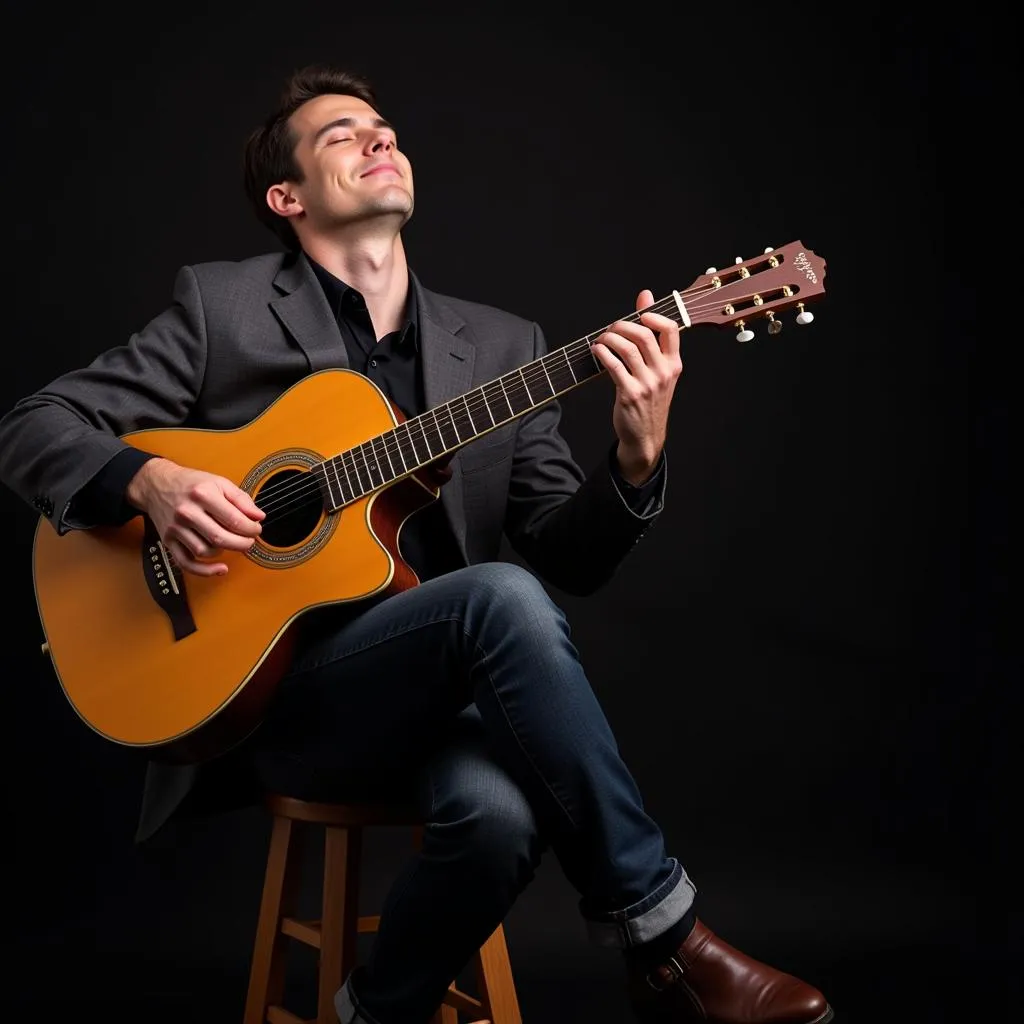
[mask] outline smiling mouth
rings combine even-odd
[[[391,165],[386,165],[373,168],[362,175],[364,177],[371,176],[383,173],[391,173],[399,176],[398,168]]]

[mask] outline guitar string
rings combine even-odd
[[[436,415],[436,410],[428,410],[425,414],[407,420],[393,428],[319,464],[339,460],[349,488],[353,495],[351,499],[343,500],[339,508],[361,498],[398,479],[442,457],[453,449],[448,446]],[[497,384],[502,388],[503,396],[511,411],[512,407],[510,399],[522,398],[524,390],[529,403],[523,413],[515,414],[509,419],[514,419],[535,407],[529,387],[530,382],[539,387],[543,385],[547,376],[550,387],[550,380],[545,366],[537,367],[530,367],[529,375],[520,371],[520,380],[513,380],[507,388],[501,378],[474,390],[482,393],[482,398],[474,398],[472,403],[463,395],[463,404],[470,416],[470,424],[474,429],[474,437],[477,433],[472,415],[474,410],[482,420],[481,410],[487,411],[488,418],[492,418],[484,389]],[[301,478],[272,487],[260,507],[268,514],[277,513],[297,502],[305,503],[306,499],[316,496],[320,500],[320,483],[308,474],[303,474]],[[553,356],[563,351],[568,362],[570,351],[574,357],[581,356],[591,346],[591,337],[595,338],[600,335],[600,331],[547,354]],[[435,456],[430,446],[424,423],[428,414],[433,415],[436,440],[440,441],[444,449]],[[397,431],[399,426],[406,426],[406,440],[417,463],[411,471],[407,467]],[[674,299],[657,303],[625,318],[635,322],[644,311],[667,312],[676,308]],[[419,426],[422,444],[431,456],[426,462],[420,462],[412,434],[412,426]],[[456,434],[456,448],[463,445],[455,423],[453,404],[458,398],[446,403],[450,429]],[[394,475],[391,479],[385,481],[384,462],[378,455],[378,447],[382,449]],[[689,311],[696,315],[707,309],[720,308],[721,300],[707,306],[695,306]],[[342,498],[346,498],[340,476],[335,465],[335,475]],[[356,457],[357,453],[363,457],[364,469],[360,470]],[[360,493],[356,494],[351,477],[355,477]],[[370,485],[369,489],[365,488],[362,478],[363,472]],[[403,468],[401,474],[395,470],[395,464],[401,464]],[[380,484],[374,483],[374,473],[380,478]],[[604,372],[604,365],[597,365],[598,372]],[[369,458],[365,449],[369,446]]]
[[[318,466],[338,460],[354,498],[342,502],[339,508],[356,500],[442,457],[452,450],[446,445],[436,414],[436,408],[407,420],[393,428],[322,462]],[[491,418],[484,389],[497,385],[502,388],[504,399],[512,410],[510,398],[522,397],[524,389],[530,406],[510,419],[515,419],[537,406],[532,400],[529,384],[539,385],[550,384],[546,366],[529,367],[529,374],[521,372],[527,368],[520,368],[520,380],[513,380],[507,388],[502,379],[515,374],[516,370],[474,389],[483,396],[470,401],[463,395],[463,405],[469,413],[472,426],[474,412],[481,416],[484,411]],[[321,484],[306,471],[300,477],[269,488],[257,503],[267,516],[281,513],[284,509],[297,504],[304,504],[309,497],[321,498]],[[419,460],[411,432],[412,426],[419,426],[423,444],[432,455],[424,423],[430,423],[425,417],[433,415],[434,427],[429,429],[446,448],[425,463],[421,462],[411,470],[407,469],[397,433],[399,427],[406,426],[406,436],[414,457]],[[603,329],[550,352],[542,359],[546,360],[564,353],[566,360],[582,356],[601,333]],[[644,312],[679,312],[673,295],[620,319],[636,323]],[[383,462],[377,453],[376,447],[381,447],[393,471],[397,462],[403,466],[403,471],[385,482],[384,477]],[[722,308],[721,298],[713,303],[688,307],[691,318],[708,310]],[[363,457],[365,467],[363,471],[371,486],[369,490],[364,490],[356,457],[357,450]],[[451,429],[460,437],[454,425],[453,404],[459,397],[446,403]],[[703,294],[716,293],[720,295],[721,290],[708,286],[702,289],[690,289],[690,293],[699,292]],[[375,467],[377,476],[381,478],[381,484],[374,484],[371,464]],[[361,491],[357,496],[350,475],[350,469]],[[341,487],[339,474],[334,470],[343,499],[344,491]],[[598,364],[598,372],[606,372],[603,365]],[[346,454],[350,457],[348,466],[345,460]],[[369,461],[365,449],[369,447]]]
[[[382,439],[378,447],[382,447],[386,456],[395,456],[391,464],[399,463],[402,458],[401,447],[396,431],[404,426],[414,456],[419,460],[411,433],[412,426],[419,426],[422,442],[430,452],[427,431],[436,435],[444,446],[445,441],[435,415],[433,427],[424,428],[421,420],[430,423],[426,418],[437,410],[428,410],[424,413],[410,418],[391,429],[324,461],[340,460],[342,471],[347,478],[350,473],[343,457],[368,446],[373,464],[379,467],[381,460],[376,453],[373,442]],[[321,485],[314,479],[310,481],[310,473],[302,473],[299,480],[290,480],[268,489],[261,494],[262,499],[256,503],[268,516],[274,513],[280,513],[283,508],[294,504],[296,498],[312,497],[314,493],[319,497]],[[531,366],[526,373],[520,372],[519,377],[506,385],[502,383],[503,378],[515,375],[518,371],[514,370],[494,380],[477,387],[473,390],[482,394],[485,389],[495,386],[501,387],[503,399],[512,411],[512,401],[526,393],[528,400],[530,396],[529,384],[548,386],[547,371],[544,367]],[[596,338],[602,331],[572,342],[560,349],[551,350],[543,359],[549,360],[564,352],[566,359],[583,356],[590,348],[590,337]],[[457,411],[461,413],[463,408],[467,409],[472,420],[473,414],[477,413],[482,423],[484,412],[491,419],[486,397],[480,398],[475,397],[469,401],[465,401]],[[637,322],[641,313],[646,312],[662,313],[671,310],[678,312],[674,299],[665,299],[627,317],[621,318]],[[450,449],[445,444],[445,449],[426,462],[421,462],[415,468],[421,468],[447,454]],[[361,489],[363,484],[359,480],[359,468],[351,455],[351,468]],[[374,485],[368,490],[351,499],[354,500],[365,496],[382,485]],[[449,417],[454,412],[453,403],[459,401],[458,397],[444,404],[449,407]],[[529,407],[518,415],[523,415],[536,406],[531,398]],[[372,485],[373,479],[368,469],[363,470]],[[492,402],[499,397],[496,393],[492,398]],[[603,371],[604,367],[598,364],[599,371]],[[350,480],[349,488],[355,492]],[[379,469],[377,475],[383,476]],[[508,422],[502,419],[501,424]],[[525,366],[520,370],[528,370]],[[519,418],[514,415],[510,419]]]

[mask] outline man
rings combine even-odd
[[[549,844],[580,897],[580,909],[594,942],[624,949],[626,982],[639,1020],[728,1024],[825,1024],[833,1015],[820,991],[734,950],[695,917],[695,887],[647,814],[569,637],[566,620],[533,573],[497,560],[502,533],[540,577],[570,593],[597,591],[658,516],[664,499],[667,416],[681,367],[677,323],[649,308],[654,296],[643,290],[635,318],[613,324],[590,348],[615,385],[614,446],[588,476],[580,472],[558,430],[558,403],[542,403],[434,465],[442,497],[411,517],[402,530],[402,554],[421,582],[384,598],[318,609],[303,616],[303,642],[259,730],[219,763],[181,768],[151,765],[138,835],[144,839],[190,802],[225,764],[252,770],[262,785],[304,798],[414,792],[427,822],[423,846],[390,892],[371,956],[340,989],[335,1002],[342,1023],[415,1024],[429,1020],[448,985],[513,905]],[[19,402],[0,423],[0,468],[4,481],[62,532],[147,516],[182,569],[204,576],[224,573],[258,542],[266,512],[233,480],[154,456],[118,439],[150,425],[224,429],[244,426],[305,375],[329,367],[351,368],[367,376],[409,417],[537,359],[547,348],[537,325],[497,309],[432,293],[408,270],[401,233],[415,206],[412,171],[367,82],[347,72],[315,67],[292,76],[277,109],[246,145],[246,188],[260,218],[278,235],[288,252],[180,269],[171,306],[127,342]]]

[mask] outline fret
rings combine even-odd
[[[396,443],[396,447],[402,463],[404,472],[409,472],[409,462],[416,463],[415,451],[412,445],[412,441],[409,435],[408,423],[406,422],[396,427],[393,432]],[[406,459],[406,453],[403,447],[403,440],[408,443],[412,458]],[[406,437],[404,439],[400,431],[404,428]]]
[[[532,403],[529,399],[528,393],[520,393],[518,388],[507,386],[515,383],[514,374],[507,374],[498,380],[502,385],[503,391],[513,416],[517,416],[525,412],[532,407]]]
[[[395,471],[388,452],[385,435],[379,435],[372,439],[370,443],[381,471],[382,479],[387,482],[395,479],[398,475]]]
[[[340,492],[336,495],[332,490],[330,477],[326,461],[312,466],[309,472],[318,480],[318,485],[324,498],[325,509],[333,510],[340,506],[343,500]]]
[[[344,454],[336,458],[344,474],[344,482],[347,486],[349,491],[349,500],[353,500],[358,496],[357,489],[358,481],[350,470],[350,466],[346,464]]]
[[[335,456],[332,462],[335,464],[336,472],[340,471],[339,480],[343,488],[347,485],[348,491],[348,500],[353,500],[358,497],[356,484],[349,469],[349,465],[346,459],[348,452],[343,452]]]
[[[573,372],[572,364],[568,356],[568,354],[565,348],[560,350],[560,351],[571,376],[572,376],[574,384],[578,384],[578,380],[574,371]]]
[[[519,368],[518,373],[523,383],[530,406],[534,406],[537,404],[534,400],[531,393],[524,374],[523,368]]]
[[[434,410],[435,419],[438,423],[438,428],[441,435],[445,450],[455,448],[461,443],[461,439],[456,428],[450,405],[446,404]]]
[[[546,366],[544,356],[538,362],[543,370],[549,387],[551,391],[553,397],[557,392]]]
[[[425,422],[425,432],[430,429],[431,421],[432,421],[434,433],[430,436],[434,443],[431,447],[437,449],[438,454],[443,453],[447,448],[438,418],[436,409],[430,410],[431,420]]]
[[[430,442],[427,438],[427,434],[425,423],[426,422],[422,416],[418,416],[410,422],[409,436],[411,441],[414,438],[413,427],[416,426],[420,428],[420,446],[427,455],[420,455],[415,446],[413,450],[416,456],[416,460],[421,466],[425,463],[429,463],[434,454],[430,450]]]
[[[478,393],[482,401],[483,407],[487,414],[490,420],[491,426],[495,426],[495,421],[489,406],[486,395],[482,387],[475,390],[477,395]]]
[[[559,393],[569,390],[578,383],[571,366],[564,351],[558,351],[544,357],[545,370],[554,392]]]
[[[566,350],[566,361],[575,382],[579,383],[591,378],[596,374],[602,372],[603,367],[596,359],[589,344],[584,342],[581,346],[578,342],[572,346],[574,350],[571,356]]]
[[[363,496],[371,490],[372,486],[368,476],[368,472],[361,463],[363,461],[358,458],[358,448],[353,448],[348,450],[349,462],[349,467],[352,477],[357,485],[358,496]]]
[[[470,433],[475,436],[482,432],[477,428],[472,415],[467,395],[463,395],[462,400],[469,425]]]
[[[346,503],[351,498],[351,494],[346,495],[339,472],[336,458],[331,458],[324,463],[324,467],[325,477],[328,481],[335,507],[340,507]],[[338,496],[337,500],[334,499],[335,490]]]
[[[351,491],[346,494],[339,471],[337,456],[329,459],[325,463],[325,477],[328,478],[332,493],[333,494],[336,489],[340,499],[336,502],[336,507],[339,507],[347,502],[351,497]]]
[[[534,392],[543,396],[533,402],[536,405],[540,404],[556,394],[554,387],[552,386],[542,359],[538,359],[525,368],[531,370],[530,380],[534,383]],[[550,394],[543,394],[545,381],[546,380]],[[539,365],[543,372],[543,376],[536,373],[536,367]]]
[[[376,489],[384,482],[382,473],[373,451],[372,446],[368,441],[358,446],[358,450],[364,462],[371,485],[370,490]],[[369,445],[369,453],[366,452]]]
[[[488,410],[493,424],[499,422],[503,422],[515,416],[501,380],[488,383],[482,390],[485,395],[485,402],[494,402],[494,407],[498,409],[498,416],[496,419],[489,403]],[[507,414],[502,410],[507,408]],[[490,388],[490,395],[486,390]]]

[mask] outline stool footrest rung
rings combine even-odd
[[[282,917],[279,930],[284,934],[314,948],[320,949],[321,944],[321,920],[300,920],[289,917]],[[361,934],[376,933],[379,929],[380,915],[369,915],[360,917],[357,924],[357,932]]]
[[[483,1003],[479,1000],[463,992],[452,985],[444,996],[443,1003],[461,1012],[468,1013],[475,1011],[479,1011],[483,1009]]]
[[[321,945],[321,935],[318,921],[303,921],[284,916],[281,920],[280,927],[281,933],[314,948],[319,949]]]

